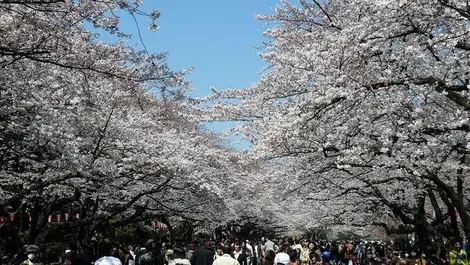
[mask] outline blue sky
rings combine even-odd
[[[139,20],[143,41],[150,52],[169,52],[168,64],[173,70],[194,67],[195,71],[186,78],[194,83],[194,90],[190,96],[201,97],[210,93],[209,87],[214,86],[220,90],[228,88],[241,88],[249,86],[259,79],[259,73],[265,65],[258,54],[263,42],[270,41],[261,34],[268,28],[265,21],[259,21],[255,19],[255,14],[272,14],[276,5],[280,4],[280,0],[240,0],[236,1],[220,0],[143,0],[142,9],[146,11],[159,10],[162,16],[156,21],[160,29],[155,32],[148,31],[148,19]],[[134,34],[130,44],[138,43],[139,41],[135,24],[131,19],[122,17],[120,28]],[[236,149],[247,149],[247,143],[237,144],[237,137],[229,137],[230,144]],[[212,124],[204,126],[212,130],[218,131],[230,125],[224,124]]]
[[[171,68],[175,69],[195,67],[194,73],[188,76],[189,80],[193,81],[195,86],[194,96],[202,96],[209,93],[209,86],[213,85],[220,89],[231,87],[245,87],[258,80],[258,73],[264,64],[257,54],[256,48],[261,46],[263,41],[268,41],[262,34],[266,27],[266,21],[259,21],[254,18],[255,14],[272,14],[274,5],[279,4],[279,0],[240,0],[236,1],[220,0],[143,0],[142,9],[150,11],[157,8],[161,13],[161,17],[156,21],[160,28],[157,32],[148,32],[148,24],[146,20],[139,21],[144,42],[150,52],[157,52],[168,51],[170,55],[168,61]],[[128,20],[125,26],[132,32],[136,30],[133,21]],[[134,34],[133,40],[138,41],[137,35]]]

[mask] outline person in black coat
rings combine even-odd
[[[215,253],[212,248],[210,241],[206,241],[203,246],[199,247],[192,255],[190,259],[191,265],[212,265],[214,258]]]

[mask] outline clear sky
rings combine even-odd
[[[156,33],[147,31],[148,22],[144,20],[140,22],[144,42],[150,52],[168,51],[170,54],[168,62],[172,69],[188,68],[194,66],[195,72],[187,77],[195,83],[195,95],[200,96],[209,93],[208,87],[212,85],[220,89],[231,87],[245,87],[258,80],[258,73],[264,65],[263,61],[259,58],[256,48],[261,46],[263,41],[267,41],[262,34],[266,27],[266,22],[255,20],[255,14],[272,14],[274,5],[279,4],[279,0],[239,0],[235,1],[223,0],[143,0],[142,9],[147,10],[158,9],[161,13],[161,17],[156,21],[160,28]],[[129,30],[133,31],[134,24],[129,20]],[[132,39],[137,40],[136,33]]]
[[[144,19],[139,20],[143,41],[150,52],[169,52],[168,65],[174,70],[185,68],[194,67],[195,71],[186,78],[194,83],[194,91],[190,96],[201,97],[210,93],[209,87],[214,86],[220,90],[228,88],[244,88],[259,80],[259,73],[265,65],[258,54],[263,42],[268,41],[262,34],[267,28],[266,22],[255,20],[255,14],[272,14],[276,5],[280,4],[280,0],[239,0],[235,1],[223,0],[143,0],[142,9],[148,11],[155,9],[161,11],[161,17],[156,21],[160,29],[155,32],[148,32],[148,21]],[[139,41],[134,22],[126,19],[120,24],[121,29],[133,33],[131,44]],[[206,127],[217,131],[228,126],[223,124],[213,124]],[[246,143],[236,146],[236,137],[230,139],[235,148],[246,149]]]

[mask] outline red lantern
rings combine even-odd
[[[167,225],[159,221],[151,221],[152,226],[156,229],[162,231],[167,231],[169,230]]]
[[[69,214],[67,213],[65,213],[65,221],[67,222],[69,219]]]
[[[57,220],[57,222],[61,222],[61,214],[57,214],[56,216]]]
[[[49,215],[48,217],[48,221],[49,223],[52,222],[52,215]]]
[[[10,221],[12,221],[13,222],[15,217],[14,213],[10,213],[9,218],[10,216]]]

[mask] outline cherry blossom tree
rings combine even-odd
[[[184,80],[184,74],[190,70],[171,71],[165,61],[166,53],[152,54],[126,45],[127,35],[119,30],[119,20],[115,12],[126,12],[131,16],[148,16],[152,30],[159,15],[158,11],[146,13],[139,9],[140,1],[117,1],[73,0],[57,1],[0,1],[0,68],[1,95],[0,148],[0,217],[12,213],[23,219],[26,213],[32,214],[26,241],[42,243],[54,228],[66,232],[78,230],[81,237],[107,226],[117,227],[141,221],[177,215],[195,219],[219,221],[227,207],[220,198],[224,188],[216,189],[224,180],[220,178],[231,158],[237,155],[223,147],[215,135],[201,129],[194,113],[195,106],[185,95],[191,84]],[[72,222],[48,223],[48,215],[80,213],[80,218]],[[121,40],[113,44],[99,41],[98,31],[92,31],[91,26],[115,35]]]
[[[264,34],[272,39],[262,56],[270,65],[258,83],[246,89],[217,92],[205,99],[213,104],[205,110],[209,120],[235,120],[245,122],[238,128],[252,143],[254,156],[270,163],[284,164],[283,171],[275,171],[292,185],[288,192],[309,206],[303,219],[312,219],[319,223],[362,226],[375,224],[385,226],[389,232],[418,231],[424,239],[432,234],[443,234],[448,237],[459,237],[456,221],[462,221],[465,236],[470,237],[470,222],[468,208],[468,180],[464,177],[468,170],[469,51],[468,8],[463,1],[371,1],[367,0],[349,1],[284,0],[273,15],[258,17],[273,24]],[[460,220],[456,219],[455,211],[459,212]],[[278,187],[290,186],[283,182]]]

